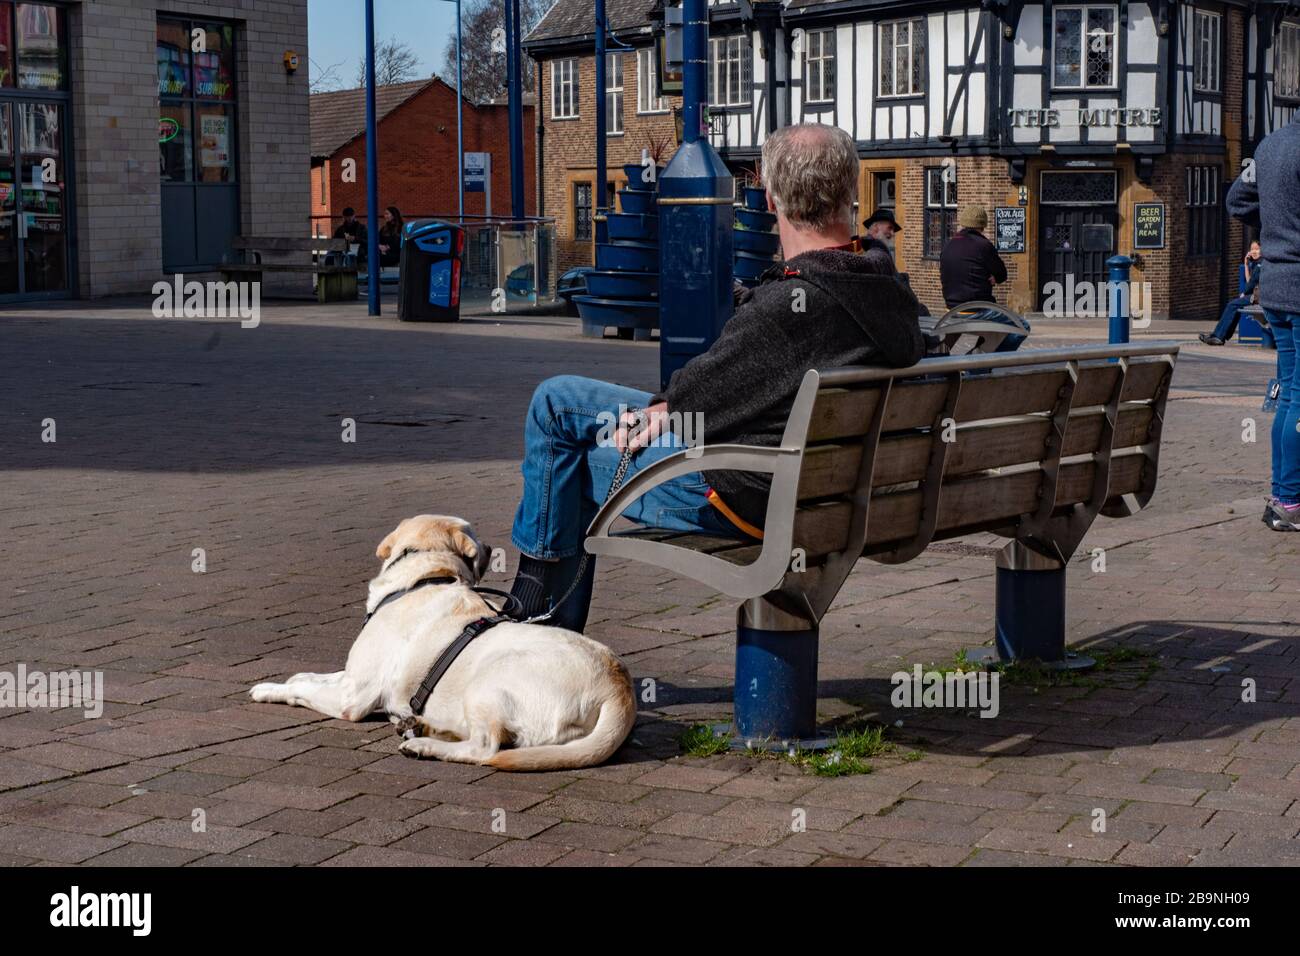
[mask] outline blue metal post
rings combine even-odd
[[[462,0],[455,0],[456,6],[457,42],[456,46],[457,58],[457,168],[460,224],[463,228],[465,192],[464,187],[464,176],[463,103],[464,99],[463,92],[462,49],[463,44],[462,21]]]
[[[365,9],[366,55],[366,131],[368,260],[367,265],[368,311],[371,316],[381,315],[378,220],[378,173],[376,117],[376,93],[374,17],[374,0],[366,0]]]
[[[524,155],[521,96],[522,92],[520,51],[522,36],[518,0],[505,0],[507,29],[507,58],[509,113],[509,135],[512,218],[521,221],[526,215],[524,188]]]
[[[594,185],[594,205],[596,210],[603,213],[606,209],[606,146],[607,124],[606,90],[607,82],[606,41],[606,19],[605,0],[595,0],[595,46],[596,104],[595,108],[596,138],[595,160],[596,164],[596,181]]]
[[[1008,544],[999,552],[996,563],[995,606],[995,657],[984,648],[968,651],[966,656],[972,663],[1011,662],[1035,660],[1052,669],[1078,669],[1094,666],[1094,659],[1068,652],[1066,648],[1066,596],[1067,574],[1065,562],[1030,549],[1018,540]]]
[[[706,352],[719,335],[732,312],[734,197],[734,178],[704,135],[707,120],[708,36],[708,0],[683,0],[683,95],[684,141],[663,174],[659,187],[661,384],[666,384],[672,373],[696,355]]]
[[[1130,341],[1130,271],[1133,260],[1126,256],[1117,255],[1107,259],[1109,288],[1120,290],[1110,296],[1109,336],[1109,344],[1124,344]]]
[[[734,727],[738,744],[771,739],[775,742],[794,741],[806,742],[815,736],[816,721],[818,644],[818,627],[792,631],[762,629],[746,625],[742,614],[737,630],[736,663],[736,684],[734,692]]]

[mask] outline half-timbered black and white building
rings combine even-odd
[[[838,125],[855,137],[861,159],[860,214],[889,205],[905,227],[896,244],[896,258],[925,302],[939,302],[937,258],[962,205],[973,201],[1003,211],[1010,281],[1000,296],[1017,308],[1036,310],[1053,281],[1104,279],[1105,260],[1118,252],[1138,257],[1134,277],[1151,283],[1155,315],[1209,319],[1232,290],[1246,234],[1224,214],[1223,194],[1256,144],[1273,129],[1290,122],[1300,104],[1300,4],[1241,0],[1074,2],[1003,0],[787,0],[710,0],[710,139],[740,180],[753,172],[766,134],[787,123],[816,122]],[[664,0],[607,0],[641,8],[646,24],[635,42],[651,44]],[[529,44],[546,83],[545,39]],[[561,216],[559,190],[543,199],[546,214]],[[544,33],[553,13],[570,9],[571,0],[561,0],[538,28]],[[591,0],[572,0],[572,10],[592,10]]]

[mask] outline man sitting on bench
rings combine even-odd
[[[853,205],[859,177],[858,155],[851,135],[838,128],[816,123],[781,128],[768,137],[761,151],[769,208],[776,212],[785,262],[774,265],[744,297],[712,348],[676,371],[662,395],[577,376],[556,376],[541,383],[532,399],[525,424],[524,491],[513,524],[512,541],[522,554],[512,592],[530,616],[554,607],[574,583],[581,564],[585,532],[611,487],[638,410],[644,410],[646,425],[631,442],[636,451],[625,479],[690,443],[777,446],[805,371],[851,365],[912,366],[924,353],[916,298],[881,261],[852,252]],[[764,475],[723,471],[688,474],[660,485],[633,502],[624,516],[645,526],[733,538],[761,537],[769,482]],[[594,558],[550,623],[580,632],[586,624],[594,574]]]

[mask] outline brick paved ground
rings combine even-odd
[[[1264,440],[1270,418],[1257,412],[1270,358],[1254,349],[1186,347],[1169,408],[1160,489],[1150,510],[1122,523],[1101,518],[1070,572],[1070,637],[1077,646],[1111,652],[1112,665],[1079,686],[1005,686],[998,719],[951,712],[899,714],[888,706],[888,674],[990,639],[994,572],[987,535],[937,547],[903,568],[861,564],[823,626],[820,693],[826,718],[877,714],[898,746],[865,775],[826,779],[773,759],[681,756],[676,738],[690,722],[727,716],[732,664],[732,604],[661,572],[630,565],[602,567],[590,633],[622,653],[636,677],[658,683],[630,742],[607,766],[573,773],[515,775],[399,757],[387,723],[344,724],[301,709],[249,703],[247,686],[299,670],[337,670],[357,630],[375,544],[402,516],[435,510],[469,517],[489,541],[504,545],[517,492],[521,413],[538,379],[561,372],[589,373],[650,388],[658,370],[654,345],[580,339],[572,321],[540,317],[468,320],[452,328],[367,320],[361,306],[269,306],[258,330],[196,320],[156,321],[145,308],[76,306],[0,313],[0,588],[0,671],[100,669],[108,702],[99,720],[68,710],[0,710],[0,864],[473,864],[1173,864],[1300,862],[1299,542],[1258,522],[1268,458],[1266,442],[1243,443],[1243,418],[1256,418]],[[1040,327],[1037,344],[1105,337],[1096,325]],[[341,418],[358,421],[356,444],[340,442]],[[1090,548],[1107,548],[1106,573],[1091,571]],[[57,443],[40,442],[44,418],[56,419]],[[1258,702],[1241,702],[1242,678],[1256,681]],[[193,549],[205,549],[207,573],[192,572]],[[1105,834],[1090,828],[1097,808],[1108,814]],[[1156,329],[1190,342],[1194,327]],[[799,808],[808,829],[791,832]]]

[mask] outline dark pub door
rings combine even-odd
[[[1116,170],[1067,171],[1045,170],[1042,174],[1039,203],[1039,309],[1054,291],[1051,284],[1059,283],[1062,294],[1068,295],[1071,289],[1079,289],[1083,283],[1106,283],[1108,276],[1106,261],[1116,252],[1116,230],[1118,220]],[[1107,297],[1101,296],[1091,300],[1097,305],[1096,314],[1106,315]]]

